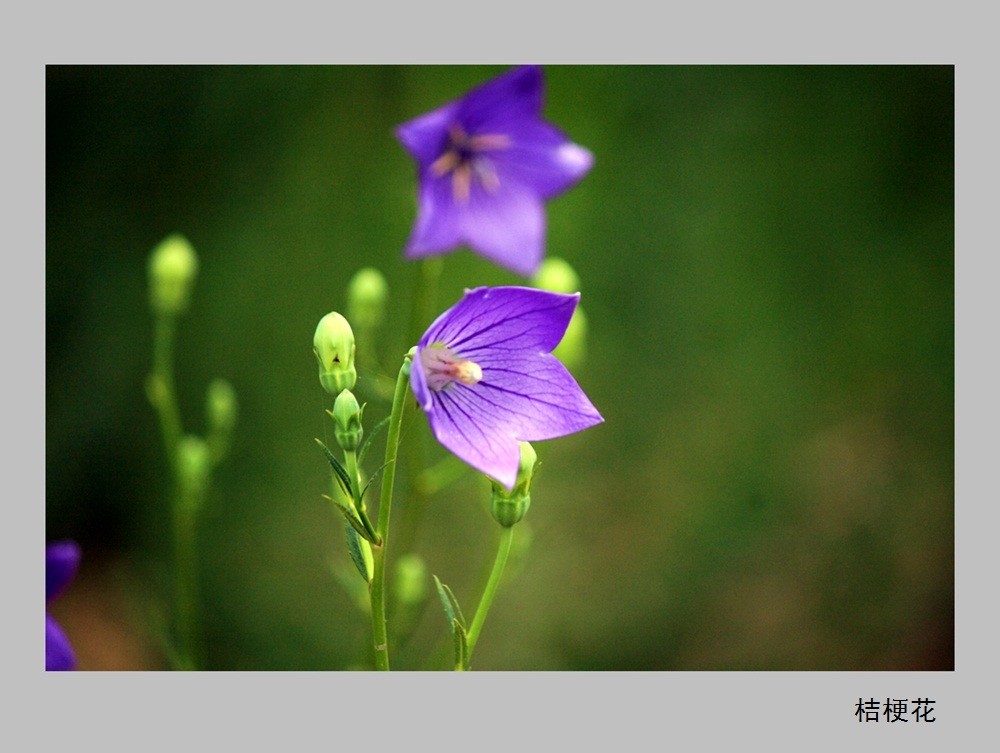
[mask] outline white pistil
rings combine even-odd
[[[424,368],[427,383],[429,388],[438,392],[442,391],[451,383],[456,381],[468,386],[473,386],[482,380],[483,376],[481,367],[475,362],[457,357],[450,349],[440,343],[421,349],[421,361]]]
[[[481,367],[476,363],[472,361],[458,361],[454,366],[455,379],[466,385],[471,386],[481,381],[483,376]]]

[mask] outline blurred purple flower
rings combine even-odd
[[[539,441],[570,434],[604,421],[568,371],[551,353],[561,339],[578,302],[580,294],[565,295],[524,287],[482,287],[466,291],[462,299],[433,323],[418,343],[410,372],[411,388],[437,439],[460,459],[504,485],[509,490],[514,489],[520,458],[519,441]]]
[[[81,555],[79,547],[74,541],[63,541],[47,545],[46,551],[46,607],[55,598],[62,593],[74,576],[79,565]],[[59,624],[46,612],[46,670],[75,670],[76,658],[69,641]]]
[[[404,253],[410,259],[445,253],[465,244],[484,257],[523,276],[534,274],[544,255],[545,229],[544,201],[568,189],[588,172],[594,160],[589,151],[569,141],[561,131],[541,119],[543,80],[541,67],[527,66],[514,69],[468,92],[465,96],[399,126],[396,135],[417,163],[419,187],[417,219]]]

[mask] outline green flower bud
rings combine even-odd
[[[578,292],[580,288],[580,281],[578,275],[566,261],[557,257],[547,257],[542,263],[531,282],[534,287],[553,292],[567,294]]]
[[[522,519],[530,506],[530,485],[537,467],[537,456],[531,445],[527,442],[519,442],[520,450],[520,461],[516,484],[513,490],[509,492],[501,485],[492,479],[491,512],[496,521],[502,526],[511,527]]]
[[[565,334],[557,347],[553,350],[553,354],[571,371],[585,361],[588,325],[586,316],[582,308],[578,305],[571,318]]]
[[[193,248],[186,238],[178,234],[167,236],[153,251],[149,257],[148,269],[150,292],[150,303],[155,314],[182,314],[188,307],[190,294],[198,269],[198,260]]]
[[[348,315],[355,325],[362,329],[377,327],[383,319],[388,287],[385,279],[381,272],[374,268],[368,267],[360,270],[353,276],[348,286],[347,296],[348,302]]]
[[[211,462],[208,445],[199,436],[187,435],[180,439],[177,446],[177,466],[179,481],[183,489],[190,493],[190,497],[196,497],[204,493],[208,485],[211,469]]]
[[[394,584],[394,594],[398,603],[406,605],[418,605],[424,601],[428,594],[428,571],[424,560],[418,555],[410,553],[400,557],[396,564]]]
[[[321,319],[314,334],[314,353],[319,364],[319,378],[322,386],[329,394],[338,395],[342,390],[353,388],[356,382],[357,375],[354,363],[355,355],[355,344],[353,332],[349,323],[342,315],[332,311]]]
[[[206,397],[206,410],[208,422],[209,432],[227,435],[231,432],[236,422],[237,410],[237,402],[234,389],[228,381],[217,377],[209,385]]]
[[[578,275],[566,261],[557,257],[549,257],[544,260],[537,273],[532,279],[532,285],[538,288],[558,293],[568,294],[578,292],[580,288],[580,281]],[[582,308],[578,305],[572,317],[562,340],[553,353],[558,358],[571,370],[583,362],[586,348],[587,320]]]
[[[363,437],[362,418],[362,409],[353,393],[345,388],[337,397],[331,415],[334,421],[334,432],[337,443],[343,449],[347,451],[356,451]]]

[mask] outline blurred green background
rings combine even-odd
[[[954,668],[954,77],[953,67],[669,67],[549,66],[544,116],[596,155],[592,173],[548,207],[548,254],[567,259],[578,272],[590,331],[587,360],[573,372],[607,422],[582,433],[535,446],[543,463],[512,561],[476,651],[475,670],[945,670]],[[337,573],[351,574],[341,521],[326,501],[331,476],[312,438],[332,438],[311,349],[313,329],[326,312],[344,307],[346,280],[361,266],[381,268],[391,288],[389,322],[375,346],[393,370],[403,353],[416,267],[400,256],[415,214],[415,171],[392,128],[504,70],[497,66],[280,67],[48,67],[46,75],[46,537],[79,540],[85,554],[78,578],[53,608],[77,649],[81,669],[160,669],[172,591],[168,474],[155,415],[144,395],[154,333],[145,284],[148,253],[171,232],[187,236],[202,262],[190,310],[181,320],[175,352],[180,405],[187,431],[204,432],[204,390],[216,375],[234,384],[241,409],[232,451],[214,478],[200,533],[202,613],[209,668],[247,670],[345,669],[365,666],[370,625]],[[430,501],[414,544],[430,570],[450,585],[471,617],[498,536],[483,480],[471,473]],[[449,667],[445,618],[433,592],[407,642],[393,650],[394,669],[445,669]],[[455,303],[464,287],[525,282],[464,250],[446,256],[436,310]],[[361,374],[369,425],[387,414],[388,405],[364,392],[372,374]],[[423,415],[413,414],[403,441],[430,438]],[[392,530],[407,516],[407,501],[397,498]],[[432,460],[445,453],[429,440]]]

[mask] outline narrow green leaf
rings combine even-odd
[[[358,455],[358,464],[360,466],[370,445],[372,440],[388,423],[391,416],[387,416],[373,427],[363,440]]]
[[[446,592],[446,588],[441,582],[436,575],[432,575],[444,609],[449,628],[454,633],[454,624],[457,620],[451,600]]]
[[[466,631],[457,618],[453,620],[452,627],[454,642],[455,664],[455,671],[467,671],[469,667],[469,662],[468,643]]]
[[[451,589],[446,585],[442,585],[445,591],[452,604],[454,611],[454,615],[457,619],[460,625],[465,629],[466,622],[458,601]]]
[[[359,502],[364,499],[365,494],[373,481],[375,480],[379,473],[383,470],[390,464],[395,461],[391,460],[385,463],[373,472],[372,476],[369,479],[362,490],[360,495]]]
[[[348,544],[348,548],[351,558],[359,572],[366,581],[370,583],[372,578],[372,574],[369,570],[369,560],[364,556],[363,545],[358,532],[353,525],[349,525],[345,521],[345,530]]]
[[[337,478],[344,492],[353,498],[352,485],[349,477],[346,471],[340,463],[323,442],[317,438],[316,440],[334,471]]]
[[[333,503],[336,508],[342,513],[346,520],[360,535],[373,544],[377,543],[372,537],[365,527],[361,520],[357,516],[356,512],[351,508],[329,496],[324,494],[323,497]]]

